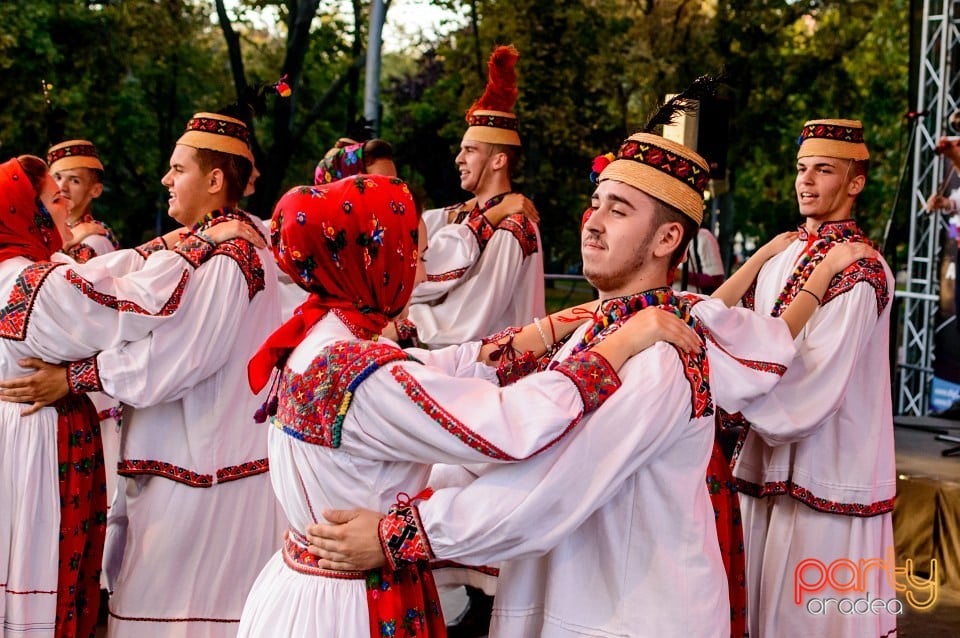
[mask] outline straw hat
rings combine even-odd
[[[185,132],[176,142],[180,144],[198,149],[206,149],[239,156],[246,158],[253,164],[254,160],[249,144],[250,138],[249,130],[244,122],[238,119],[221,114],[200,112],[194,115],[187,123]]]
[[[69,140],[54,145],[47,152],[47,162],[51,173],[79,168],[87,168],[100,171],[104,170],[96,149],[92,142],[85,140]]]
[[[819,156],[853,160],[869,160],[869,152],[864,142],[863,127],[861,122],[857,120],[837,119],[821,119],[809,121],[805,123],[798,139],[799,147],[796,159],[813,156]]]
[[[709,166],[705,159],[687,147],[657,135],[649,133],[635,133],[621,145],[613,161],[600,172],[598,182],[611,179],[634,187],[678,209],[699,225],[703,217],[703,195],[709,181]]]
[[[515,67],[519,54],[513,45],[496,47],[488,62],[488,81],[483,94],[467,111],[466,120],[469,126],[463,137],[463,141],[473,141],[514,146],[520,146],[521,142],[518,132],[518,119],[512,111],[518,94]]]

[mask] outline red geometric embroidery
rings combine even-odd
[[[318,559],[305,548],[309,545],[309,540],[289,528],[285,533],[282,549],[284,562],[291,569],[299,573],[330,578],[353,580],[359,580],[366,579],[366,571],[335,571],[323,569],[318,566]]]
[[[430,397],[412,375],[402,368],[398,366],[392,369],[391,373],[404,390],[409,399],[420,408],[428,416],[451,434],[462,441],[467,446],[489,457],[502,460],[517,460],[480,436],[471,431],[466,425],[460,422]]]
[[[220,244],[213,252],[211,256],[224,255],[234,260],[240,268],[245,278],[248,288],[248,297],[251,301],[257,293],[264,289],[264,270],[260,259],[255,247],[248,240],[234,239]]]
[[[471,214],[471,218],[466,223],[467,227],[469,228],[476,238],[479,248],[482,253],[487,244],[492,237],[495,230],[483,214],[478,212],[480,209],[475,209],[476,215]]]
[[[9,296],[7,303],[0,311],[0,337],[18,341],[24,341],[36,295],[47,275],[54,269],[62,265],[48,262],[39,262],[27,266],[18,276]]]
[[[801,142],[810,138],[815,138],[828,139],[853,143],[864,143],[863,128],[850,127],[837,125],[815,124],[803,127],[799,137]]]
[[[239,140],[246,144],[249,143],[249,130],[245,125],[216,118],[198,117],[189,119],[186,127],[186,131],[199,131],[234,138]]]
[[[78,263],[82,264],[97,256],[96,252],[93,248],[86,244],[82,243],[65,250],[64,252]]]
[[[94,285],[71,269],[65,275],[66,280],[82,293],[100,305],[120,311],[153,316],[168,316],[172,314],[178,309],[189,275],[187,271],[183,272],[176,288],[160,310],[156,314],[151,313],[132,301],[118,298],[95,290]]]
[[[756,291],[757,280],[755,278],[744,294],[741,300],[742,306],[747,309],[753,310],[755,309]]]
[[[269,471],[268,459],[264,458],[233,466],[227,466],[216,471],[216,482],[211,474],[201,474],[163,461],[138,459],[125,460],[118,463],[118,474],[123,476],[146,475],[152,475],[159,476],[194,487],[205,488],[211,487],[215,484],[220,484],[264,473]]]
[[[422,524],[417,507],[411,503],[397,503],[392,506],[386,516],[381,519],[379,525],[379,537],[382,550],[392,570],[396,570],[408,563],[419,561],[428,561],[434,556]]]
[[[223,483],[265,473],[269,471],[269,462],[267,458],[252,460],[239,465],[225,467],[216,471],[217,483]]]
[[[704,328],[704,334],[714,346],[745,367],[758,371],[771,373],[782,377],[787,370],[787,366],[777,363],[759,360],[744,359],[733,355],[720,345],[710,331]]]
[[[893,511],[895,498],[886,499],[867,504],[855,503],[842,503],[821,498],[816,496],[806,488],[795,484],[791,481],[784,481],[768,482],[762,485],[737,478],[737,487],[740,492],[755,498],[788,494],[793,498],[816,510],[821,512],[861,517],[871,517]]]
[[[210,243],[199,238],[194,235],[188,235],[177,244],[173,252],[179,255],[193,267],[198,268],[211,254],[216,247]]]
[[[164,477],[193,487],[208,488],[213,485],[213,476],[208,474],[202,474],[162,461],[135,459],[131,460],[125,460],[118,463],[118,474],[122,476],[151,475]]]
[[[67,367],[67,378],[69,390],[72,394],[80,394],[88,392],[100,392],[103,390],[98,367],[97,358],[95,355],[82,360],[71,362]]]
[[[427,282],[437,282],[452,281],[460,278],[470,269],[466,267],[439,274],[427,274]]]
[[[552,369],[567,376],[577,386],[584,405],[584,412],[590,412],[596,409],[601,405],[622,385],[617,373],[604,357],[591,350],[584,350],[566,359]]]
[[[633,140],[626,140],[617,152],[617,160],[623,159],[632,160],[651,167],[667,175],[688,186],[702,195],[709,180],[709,172],[694,161],[650,143]]]
[[[888,289],[886,275],[881,263],[875,259],[862,259],[850,266],[834,278],[823,298],[821,305],[826,305],[829,301],[850,290],[858,283],[865,282],[873,287],[876,295],[878,317],[883,311],[890,299],[890,293]]]
[[[161,237],[157,237],[133,249],[145,259],[154,253],[158,251],[167,249],[166,245]]]
[[[340,446],[342,425],[357,387],[371,374],[387,363],[412,359],[407,354],[395,347],[368,341],[337,342],[321,350],[304,373],[299,374],[287,368],[283,372],[278,393],[278,408],[276,418],[283,432],[307,443],[335,448]]]
[[[516,117],[499,116],[490,114],[479,114],[475,113],[465,117],[469,126],[480,126],[497,128],[518,131],[518,121]]]
[[[536,227],[533,222],[523,215],[518,213],[509,216],[500,223],[496,230],[503,230],[513,234],[521,248],[524,259],[525,258],[538,252],[537,232]]]
[[[517,356],[504,356],[500,358],[496,371],[500,387],[505,387],[539,370],[541,361],[535,357],[531,351],[527,351]]]

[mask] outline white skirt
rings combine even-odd
[[[879,566],[860,569],[860,560],[892,562],[894,544],[891,513],[868,517],[860,517],[818,512],[789,496],[754,498],[740,495],[746,556],[749,630],[751,638],[855,638],[896,636],[896,614],[896,593],[884,570]],[[859,590],[842,591],[857,574],[837,561],[851,560],[863,575],[862,585],[853,585]],[[800,577],[795,572],[802,561],[808,561]],[[797,605],[798,581],[801,602]],[[838,569],[828,576],[832,565]]]
[[[238,636],[244,638],[302,637],[345,638],[370,638],[369,615],[365,579],[340,579],[300,573],[286,566],[282,552],[278,552],[263,569],[252,589],[243,610]]]
[[[19,415],[24,405],[0,402],[0,531],[0,622],[3,637],[53,637],[55,628],[60,512],[57,451],[57,411],[53,408],[45,408],[27,418]]]
[[[270,485],[269,472],[206,488],[193,488],[165,478],[150,476],[125,479],[127,530],[120,568],[111,598],[108,634],[111,638],[231,638],[236,635],[244,602],[262,567],[279,547],[286,526]],[[112,544],[124,540],[109,535],[105,556],[114,556]]]

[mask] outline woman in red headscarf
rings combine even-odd
[[[41,158],[23,155],[0,166],[0,379],[23,375],[22,360],[32,357],[50,362],[79,361],[122,342],[148,337],[152,329],[175,314],[192,270],[212,252],[214,245],[196,237],[188,237],[176,250],[162,251],[149,258],[124,250],[81,264],[51,262],[51,258],[70,237],[66,204]],[[92,637],[99,603],[99,577],[106,513],[103,460],[97,414],[89,400],[81,394],[71,394],[48,407],[0,403],[0,521],[0,625],[20,636]],[[98,389],[84,385],[97,376],[89,366],[71,364],[68,374],[72,391]],[[141,260],[139,271],[120,278],[123,261]]]
[[[251,591],[241,621],[239,636],[316,635],[337,638],[444,636],[445,629],[418,522],[407,503],[430,494],[425,485],[432,463],[499,463],[517,461],[538,454],[576,426],[583,414],[599,406],[618,386],[616,371],[629,355],[652,343],[648,332],[626,329],[620,338],[579,354],[552,370],[528,376],[502,388],[498,382],[514,380],[513,372],[531,364],[580,322],[554,323],[560,313],[537,325],[508,330],[485,341],[435,351],[403,350],[377,335],[407,306],[413,286],[424,277],[421,259],[426,246],[419,217],[407,185],[395,178],[365,175],[321,186],[293,188],[277,204],[271,226],[273,250],[280,267],[309,294],[308,299],[263,346],[248,366],[253,390],[264,388],[277,366],[272,403],[264,408],[272,416],[269,438],[271,481],[291,525],[281,551],[267,564]],[[389,530],[384,548],[391,567],[361,572],[337,572],[320,569],[307,549],[305,531],[325,508],[364,507],[382,511],[394,503],[404,523]],[[694,335],[679,322],[686,347],[697,347]],[[398,567],[400,560],[414,560],[413,565]]]

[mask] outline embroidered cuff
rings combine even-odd
[[[519,356],[509,360],[505,357],[501,358],[496,372],[501,388],[509,385],[537,371],[539,367],[539,361],[531,351],[526,351]]]
[[[98,368],[96,355],[83,360],[71,362],[67,367],[67,379],[69,390],[71,394],[81,394],[89,392],[98,392],[103,390]]]
[[[396,570],[408,564],[418,561],[432,559],[433,555],[416,506],[412,504],[398,504],[391,507],[387,515],[380,520],[379,527],[379,536],[381,548],[391,569]]]
[[[471,230],[476,238],[480,251],[482,252],[493,235],[495,228],[489,222],[483,214],[474,217],[466,222],[466,226]]]
[[[398,341],[403,341],[409,339],[417,338],[417,331],[416,326],[410,319],[406,318],[396,322],[396,328],[398,335]]]
[[[195,268],[199,267],[216,249],[216,245],[202,239],[194,235],[189,235],[178,243],[174,251],[182,257]]]
[[[753,310],[755,309],[755,302],[757,281],[755,278],[744,294],[741,300],[742,307]]]
[[[74,259],[77,263],[82,264],[97,256],[96,251],[91,247],[85,244],[81,243],[65,251],[70,257]]]
[[[584,404],[584,413],[594,410],[604,403],[620,386],[621,382],[617,373],[603,356],[591,350],[585,350],[567,359],[554,368],[568,377],[577,386]]]
[[[145,259],[155,252],[167,249],[167,247],[162,237],[158,237],[135,248],[136,252],[140,254]]]

